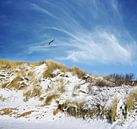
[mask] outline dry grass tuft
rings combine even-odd
[[[105,87],[103,86],[110,87],[114,87],[114,83],[110,81],[103,79],[98,79],[95,81],[95,85],[101,87]]]
[[[52,74],[54,70],[58,69],[62,71],[63,72],[64,72],[68,71],[67,67],[64,65],[51,60],[50,60],[46,62],[46,64],[48,67],[48,69],[43,73],[43,77],[47,77],[45,78],[49,77],[53,77],[53,74]]]
[[[135,109],[137,102],[137,90],[133,91],[132,91],[127,98],[127,108],[128,112],[130,112]]]
[[[53,115],[56,115],[60,112],[62,111],[58,108],[57,109],[53,111]]]
[[[0,101],[5,101],[7,99],[5,98],[4,98],[1,94],[0,97]]]
[[[17,116],[17,118],[24,117],[26,118],[33,112],[35,111],[33,110],[29,111],[28,111],[21,114]]]
[[[46,64],[48,67],[48,69],[44,72],[43,76],[47,78],[48,77],[53,77],[53,74],[52,74],[54,70],[59,69],[60,71],[65,73],[66,72],[71,72],[76,75],[80,78],[84,77],[86,75],[85,72],[76,67],[74,67],[70,69],[69,69],[63,64],[61,64],[57,62],[50,60],[46,62]]]
[[[68,113],[70,115],[76,117],[81,117],[85,116],[87,112],[83,109],[83,107],[85,103],[85,101],[77,102],[72,102],[74,103],[67,101],[65,103],[61,104],[59,104],[57,109],[63,111],[64,113],[64,111]]]
[[[31,62],[31,65],[35,67],[36,66],[37,66],[47,63],[45,61],[42,61],[38,62]]]
[[[43,106],[48,105],[50,105],[52,101],[58,98],[60,96],[58,95],[55,94],[48,96],[44,102]]]
[[[7,87],[5,88],[14,89],[20,90],[20,81],[23,79],[19,76],[18,76],[14,78],[9,85],[5,86]]]
[[[17,109],[15,108],[4,108],[0,110],[0,115],[10,115],[10,116],[14,114],[16,114]]]
[[[31,95],[33,97],[42,95],[41,94],[41,88],[40,87],[36,87],[32,90]]]
[[[31,97],[31,90],[28,90],[23,93],[24,100],[25,102],[29,100]]]
[[[2,88],[6,88],[9,83],[7,82],[3,83],[0,87]]]
[[[119,100],[115,99],[114,100],[111,107],[110,112],[109,110],[110,120],[111,122],[116,121],[117,117],[117,107],[118,101]]]
[[[27,91],[23,93],[24,99],[24,101],[28,101],[30,98],[35,97],[39,97],[41,94],[41,88],[39,87],[35,87],[31,90],[27,90]]]
[[[72,102],[74,103],[67,101],[65,103],[61,104],[59,104],[57,109],[59,110],[56,110],[55,111],[55,115],[56,113],[56,112],[61,111],[65,112],[72,116],[80,118],[92,118],[96,117],[95,118],[99,117],[101,119],[106,118],[111,122],[115,121],[117,118],[117,107],[118,101],[119,100],[115,99],[114,100],[111,107],[109,109],[105,109],[104,107],[99,104],[98,104],[94,107],[93,107],[90,109],[85,109],[84,106],[86,103],[85,101],[79,102]]]
[[[70,72],[74,73],[72,74],[79,76],[77,77],[82,78],[87,74],[85,72],[81,70],[77,67],[74,67],[70,69]]]
[[[21,65],[25,63],[26,62],[14,62],[7,60],[3,59],[1,60],[0,61],[0,69],[4,69],[2,68],[9,69],[16,68],[16,67]]]
[[[101,87],[105,86],[109,86],[106,82],[105,80],[96,80],[96,81],[95,85]]]

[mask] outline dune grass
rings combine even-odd
[[[1,95],[0,96],[0,101],[5,101],[7,99]]]
[[[75,76],[76,74],[79,78],[83,78],[86,74],[86,73],[77,67],[73,67],[70,69],[70,73],[71,71]]]
[[[69,101],[64,102],[66,103],[60,104],[59,104],[57,109],[67,113],[72,116],[77,117],[83,117],[84,116],[86,112],[84,111],[83,107],[85,103],[85,101],[73,102],[73,103]]]
[[[117,109],[118,99],[114,99],[112,103],[111,108],[109,111],[110,119],[111,122],[116,121],[117,117]]]
[[[53,113],[54,116],[58,114],[58,113],[62,111],[58,108],[54,110]]]
[[[48,67],[48,69],[43,73],[43,77],[48,78],[49,77],[53,77],[53,71],[57,69],[61,70],[63,72],[67,72],[68,70],[66,66],[64,65],[51,60],[50,60],[46,62],[46,64]]]
[[[14,62],[9,60],[3,59],[1,59],[0,62],[0,69],[5,68],[6,69],[10,69],[15,68],[20,65],[24,64],[26,62],[18,61]]]
[[[102,119],[107,118],[107,119],[109,122],[113,122],[117,120],[117,107],[118,101],[119,100],[115,99],[114,100],[112,103],[111,107],[107,108],[107,109],[102,106],[99,104],[98,104],[90,109],[89,107],[89,109],[85,109],[84,106],[86,103],[87,102],[83,101],[79,102],[81,101],[73,102],[74,103],[67,101],[65,103],[61,104],[59,104],[57,109],[59,110],[55,110],[55,113],[59,111],[61,111],[65,112],[71,116],[73,116],[79,118],[98,118]]]
[[[23,94],[24,98],[24,101],[28,101],[30,98],[35,97],[41,97],[39,96],[43,93],[42,92],[40,87],[34,87],[33,89],[25,91]]]
[[[3,83],[0,87],[2,88],[6,88],[9,83],[10,82],[7,82]]]
[[[38,66],[42,64],[46,64],[48,67],[48,68],[43,74],[43,75],[45,78],[49,77],[53,77],[53,71],[57,69],[61,70],[60,71],[65,73],[66,72],[71,72],[76,75],[80,78],[83,78],[81,77],[85,76],[85,72],[76,67],[68,68],[63,64],[57,62],[52,60],[49,60],[45,62],[45,61],[38,62],[34,62],[28,63],[30,62],[16,61],[17,62],[4,59],[1,59],[0,62],[0,69],[12,69],[16,68],[21,65],[26,63],[32,66],[33,67]]]
[[[53,71],[57,69],[58,69],[62,72],[66,73],[67,72],[71,72],[75,75],[76,75],[80,78],[81,78],[86,75],[86,73],[78,68],[78,67],[67,68],[65,65],[51,60],[50,60],[46,62],[46,64],[48,67],[48,69],[44,72],[43,76],[46,78],[49,77],[53,77]]]
[[[53,102],[52,101],[57,99],[58,97],[59,99],[59,95],[55,94],[47,96],[43,103],[43,106],[48,105],[49,105]]]
[[[16,114],[17,109],[15,108],[4,108],[0,110],[0,115],[7,115],[12,116],[10,115]]]
[[[19,76],[16,76],[11,82],[10,84],[5,87],[11,89],[15,89],[19,90],[20,88],[20,81],[23,79]]]
[[[28,111],[21,113],[23,114],[18,115],[17,118],[24,117],[26,118],[33,112],[35,111],[33,110],[29,111]]]
[[[128,112],[130,112],[134,110],[136,108],[137,104],[137,90],[133,91],[132,91],[127,98],[127,108]]]

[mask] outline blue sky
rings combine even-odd
[[[137,4],[136,0],[0,0],[0,58],[4,58],[14,60],[37,61],[52,59],[59,61],[65,64],[70,67],[75,65],[91,73],[106,74],[117,72],[118,73],[133,73],[137,74],[137,53],[136,55],[137,47]],[[55,39],[55,40],[51,46],[47,45],[50,40]]]

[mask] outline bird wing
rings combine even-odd
[[[51,40],[48,44],[49,45],[55,40]]]

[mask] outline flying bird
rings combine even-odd
[[[51,45],[52,42],[54,42],[54,40],[52,40],[47,44],[50,45]]]

